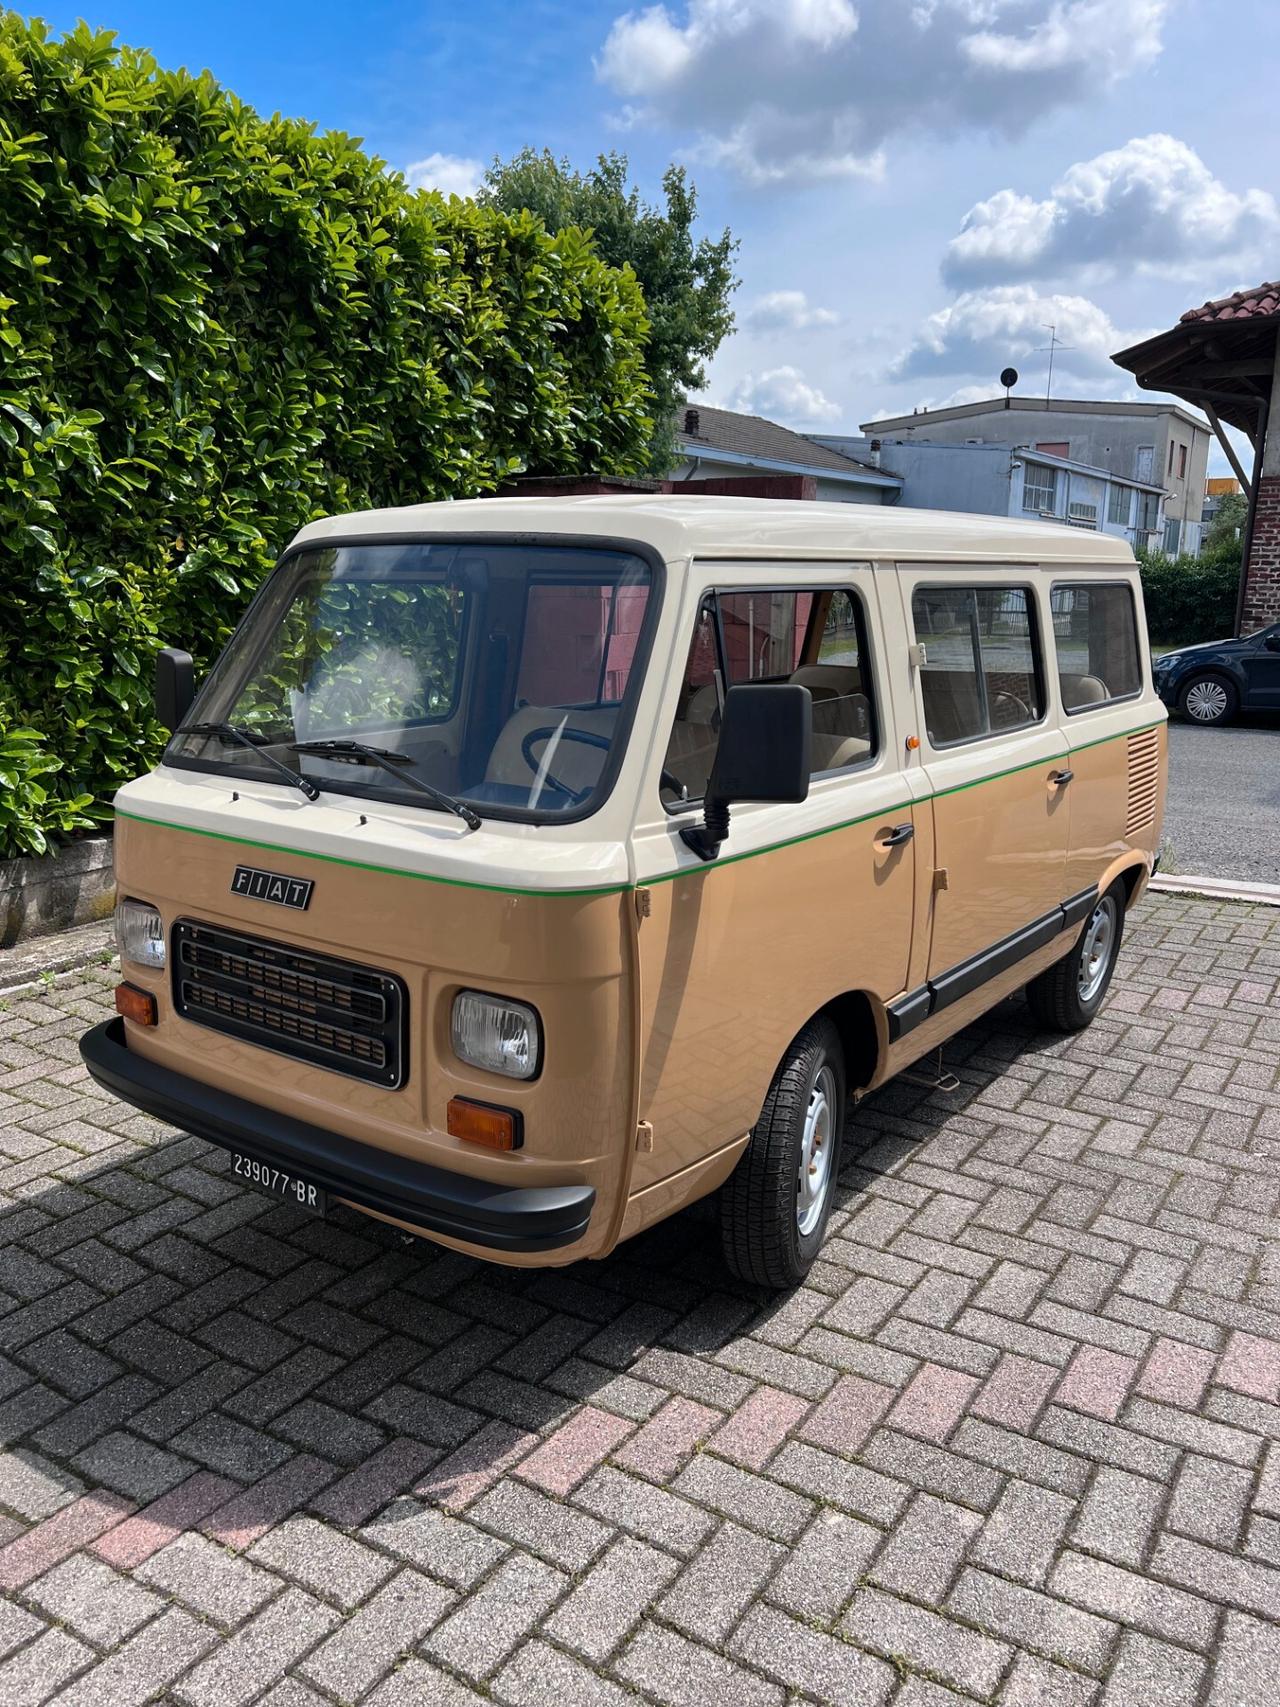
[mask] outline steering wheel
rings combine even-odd
[[[1009,727],[1034,721],[1029,706],[1015,694],[1007,691],[1000,691],[994,694],[991,704],[993,727]]]
[[[531,749],[538,742],[552,739],[557,733],[556,727],[548,726],[536,728],[525,735],[521,743],[521,755],[536,777],[540,762]],[[566,726],[558,730],[561,740],[570,740],[608,753],[612,743],[607,736]],[[572,805],[582,804],[594,790],[594,782],[585,789],[575,790],[548,771],[543,773],[543,781],[565,796]],[[660,774],[660,782],[683,798],[687,793],[685,784],[664,766]]]

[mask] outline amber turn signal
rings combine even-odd
[[[128,982],[123,982],[115,988],[115,1006],[118,1013],[140,1025],[153,1027],[157,1021],[157,1007],[155,997],[150,993]]]
[[[447,1130],[451,1136],[498,1150],[509,1151],[520,1148],[521,1138],[520,1117],[514,1111],[460,1098],[452,1098],[447,1105]]]

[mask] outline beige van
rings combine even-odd
[[[525,1266],[593,1259],[694,1200],[717,1193],[726,1262],[748,1281],[785,1288],[805,1275],[825,1235],[848,1107],[1023,985],[1038,1023],[1065,1032],[1088,1025],[1107,994],[1126,915],[1153,869],[1166,782],[1165,710],[1153,692],[1137,570],[1124,541],[1072,528],[903,509],[647,495],[463,502],[336,517],[304,528],[255,600],[194,702],[190,657],[170,650],[158,661],[158,709],[174,734],[160,765],[117,796],[119,1015],[81,1041],[92,1075],[127,1101],[229,1150],[235,1176],[312,1212],[332,1199],[475,1256]]]

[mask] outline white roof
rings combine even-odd
[[[524,497],[451,501],[340,515],[308,524],[296,535],[295,545],[358,538],[467,535],[580,535],[649,545],[667,561],[700,558],[813,559],[978,562],[1002,560],[1103,565],[1132,564],[1132,552],[1125,540],[1099,532],[1034,521],[903,507],[671,494],[608,494],[582,497]]]

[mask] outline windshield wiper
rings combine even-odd
[[[318,800],[321,791],[310,779],[292,770],[265,750],[266,738],[235,724],[222,722],[200,722],[181,726],[173,732],[175,737],[181,735],[212,735],[244,746],[261,758],[292,785],[302,791],[309,800]]]
[[[435,805],[460,817],[471,831],[482,827],[482,819],[472,809],[457,799],[408,773],[403,767],[412,765],[413,761],[409,756],[349,740],[316,740],[291,744],[296,753],[325,757],[340,762],[365,762],[373,764],[395,776],[405,784],[428,797]]]

